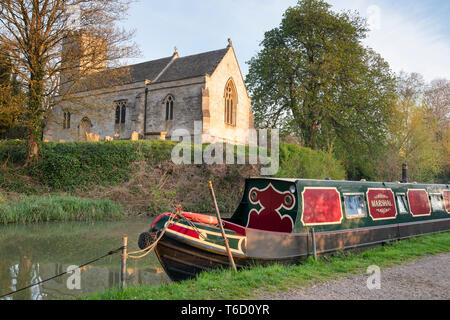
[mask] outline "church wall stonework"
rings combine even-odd
[[[202,112],[201,108],[202,102],[202,89],[205,84],[205,77],[198,77],[196,78],[188,79],[177,81],[166,82],[149,86],[148,102],[147,107],[147,132],[151,133],[162,132],[167,132],[167,138],[170,139],[175,129],[183,129],[188,130],[192,135],[194,132],[194,121],[202,121]],[[173,120],[166,121],[166,99],[170,94],[174,100],[173,111]]]
[[[248,95],[234,51],[233,47],[230,48],[214,72],[207,80],[206,84],[209,94],[208,98],[209,110],[209,128],[204,127],[203,139],[209,142],[213,142],[223,140],[226,142],[238,144],[248,144],[248,129],[253,127],[253,123],[250,123],[251,119],[251,101]],[[225,88],[227,83],[231,78],[234,82],[237,93],[237,99],[236,122],[234,127],[225,123]]]
[[[106,136],[114,137],[115,133],[119,133],[120,139],[130,139],[133,131],[136,131],[143,136],[143,109],[145,90],[141,83],[132,85],[125,85],[115,90],[97,90],[94,92],[82,93],[77,95],[76,100],[70,101],[65,101],[55,107],[48,119],[44,131],[44,140],[51,141],[85,141],[85,137],[80,130],[80,125],[83,119],[88,118],[92,126],[90,130],[92,133],[100,135],[100,140],[104,140]],[[125,124],[119,125],[115,125],[115,101],[126,100],[127,102]],[[70,129],[63,129],[64,111],[70,112]]]

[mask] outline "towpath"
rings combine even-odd
[[[369,280],[370,286],[376,286],[377,282],[373,277],[370,279],[368,278],[375,274],[367,274],[365,269],[358,275],[353,275],[333,280],[317,283],[310,286],[292,290],[289,292],[277,292],[269,294],[261,294],[260,299],[297,300],[318,300],[322,299],[333,300],[377,300],[381,299],[386,300],[450,300],[450,253],[445,253],[434,256],[430,256],[405,264],[395,266],[390,268],[382,269],[380,273],[379,289],[375,288],[369,289],[367,284]]]

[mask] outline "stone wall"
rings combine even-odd
[[[223,59],[211,76],[206,78],[206,89],[204,93],[204,103],[203,107],[204,111],[208,110],[210,112],[204,112],[204,120],[203,141],[213,142],[223,140],[230,143],[244,144],[248,144],[248,129],[253,127],[253,118],[251,110],[251,101],[248,95],[241,71],[237,61],[233,47],[231,47]],[[237,97],[236,121],[234,126],[225,123],[225,88],[227,83],[231,78],[235,85]]]
[[[194,132],[194,121],[202,121],[202,89],[205,85],[205,76],[200,77],[162,83],[150,84],[149,89],[147,108],[147,133],[167,132],[166,138],[170,140],[174,129],[183,129],[188,130],[192,135]],[[170,94],[173,98],[174,102],[173,107],[173,120],[166,121],[166,99]]]
[[[143,137],[143,123],[145,88],[145,84],[141,83],[136,83],[109,89],[97,90],[91,92],[78,94],[75,98],[70,101],[65,101],[55,107],[46,122],[46,126],[44,130],[44,140],[51,141],[85,141],[85,137],[79,126],[84,118],[88,118],[92,126],[90,131],[95,134],[100,134],[100,140],[104,140],[106,136],[112,137],[118,132],[121,139],[130,139],[133,132],[136,131]],[[114,102],[119,100],[127,100],[127,105],[125,123],[118,126],[115,123],[115,107]],[[71,113],[70,129],[63,129],[64,110]]]

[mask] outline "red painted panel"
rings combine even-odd
[[[389,189],[368,189],[367,196],[370,216],[371,216],[373,220],[393,219],[397,217],[397,213],[393,191]]]
[[[295,205],[295,197],[289,192],[281,192],[276,189],[271,184],[266,188],[262,190],[256,188],[252,188],[249,193],[249,199],[251,203],[261,205],[261,210],[252,209],[249,213],[247,227],[261,230],[291,233],[293,229],[294,223],[293,219],[288,214],[282,215],[279,210],[282,208],[287,209],[293,209]]]
[[[450,213],[450,190],[444,190],[443,193],[444,205],[446,209],[447,213]]]
[[[160,215],[156,218],[151,227],[151,229],[153,229],[158,221],[163,217],[169,215],[171,215],[171,213],[164,213]]]
[[[430,215],[431,213],[431,208],[428,196],[428,194],[426,190],[420,189],[416,190],[408,190],[408,200],[410,208],[410,210],[413,216],[417,216]]]
[[[195,231],[191,229],[185,228],[181,226],[175,224],[168,227],[168,229],[169,229],[176,232],[198,239],[199,239],[199,234]]]
[[[303,210],[302,221],[304,225],[336,224],[340,224],[342,220],[342,210],[340,198],[340,195],[336,188],[305,188],[302,194],[303,200]]]
[[[239,225],[229,222],[225,220],[222,220],[225,229],[234,231],[238,235],[245,236],[246,234],[246,228],[243,227]]]

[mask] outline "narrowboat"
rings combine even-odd
[[[390,241],[450,230],[450,185],[403,183],[337,181],[331,180],[282,179],[267,178],[247,178],[245,184],[243,198],[232,216],[221,220],[235,264],[238,269],[252,264],[283,263],[296,263],[312,254],[314,249],[317,256],[342,250],[354,249],[377,245]],[[194,277],[202,271],[214,268],[228,267],[230,263],[220,228],[215,217],[192,213],[182,212],[177,216],[167,213],[160,215],[154,222],[149,231],[139,235],[139,246],[143,249],[165,229],[164,233],[155,247],[156,254],[163,268],[172,280],[177,281]]]

